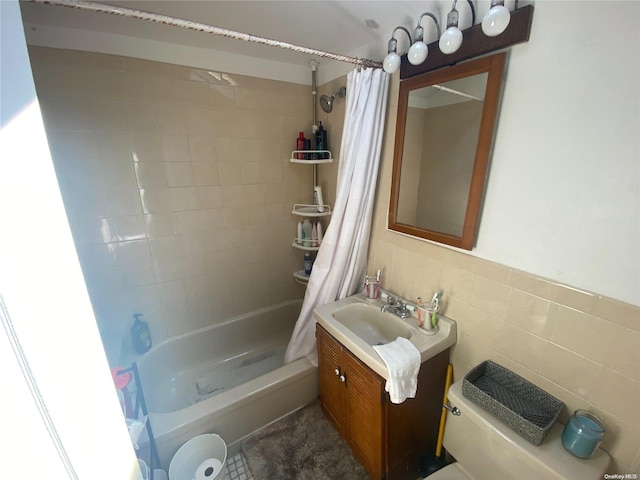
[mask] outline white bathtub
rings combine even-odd
[[[163,467],[168,468],[171,459],[179,447],[192,437],[204,433],[217,433],[227,442],[230,456],[237,452],[243,439],[260,428],[311,402],[318,394],[317,370],[309,360],[304,358],[283,366],[282,359],[301,306],[301,301],[290,301],[279,305],[235,317],[224,322],[190,332],[164,342],[153,348],[137,363],[154,435]]]

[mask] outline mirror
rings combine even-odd
[[[404,80],[400,83],[388,229],[469,250],[473,248],[480,212],[497,114],[506,53],[502,53],[449,67]]]

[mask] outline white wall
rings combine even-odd
[[[540,1],[536,2],[530,42],[512,48],[476,249],[474,255],[574,286],[640,305],[640,155],[639,44],[640,2],[560,2]]]

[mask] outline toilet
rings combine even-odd
[[[491,414],[462,395],[462,379],[451,386],[447,395],[450,406],[459,408],[461,415],[447,414],[443,444],[446,449],[457,461],[429,475],[425,480],[484,480],[489,479],[512,480],[566,480],[575,479],[586,480],[590,479],[597,480],[602,479],[611,459],[607,453],[598,448],[592,458],[586,460],[575,457],[564,448],[561,441],[563,425],[556,423],[540,446],[533,445]]]

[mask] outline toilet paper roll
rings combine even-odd
[[[218,459],[214,458],[210,458],[203,461],[197,468],[195,473],[194,480],[213,480],[218,474],[222,468],[222,462]]]

